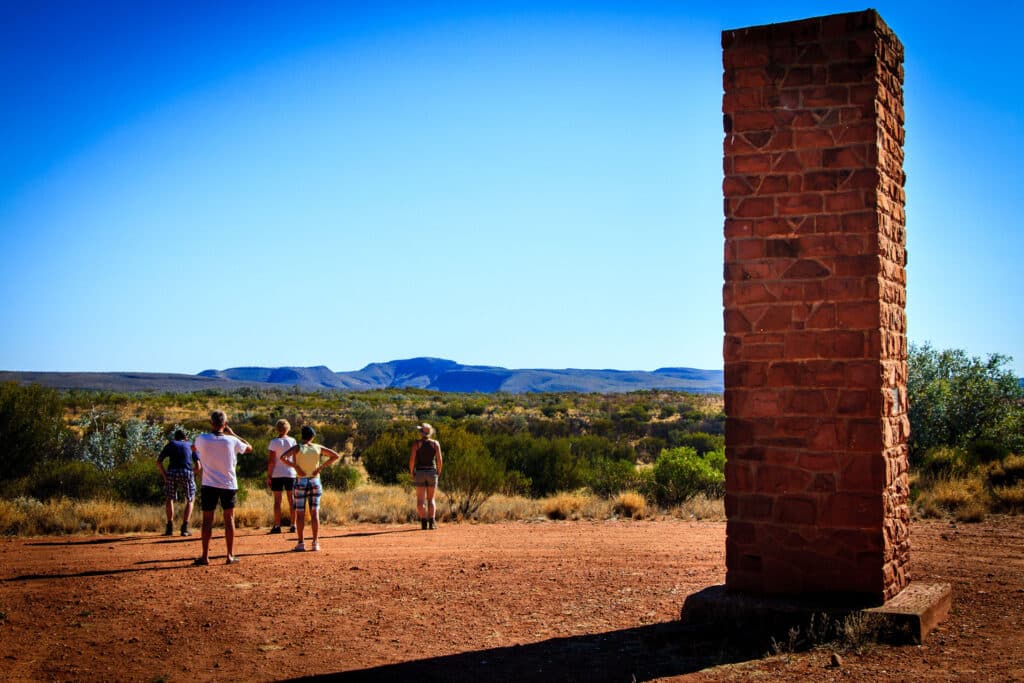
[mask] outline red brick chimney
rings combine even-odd
[[[725,283],[723,288],[726,434],[727,589],[758,594],[845,593],[879,604],[899,593],[909,582],[905,278],[903,46],[874,10],[723,32],[724,96]]]

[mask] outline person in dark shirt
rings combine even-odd
[[[164,482],[167,521],[164,536],[173,536],[174,503],[178,498],[179,491],[183,493],[186,502],[181,527],[181,536],[191,536],[190,519],[196,492],[194,473],[201,471],[201,465],[198,459],[193,453],[191,443],[187,441],[185,432],[179,429],[174,432],[172,439],[166,444],[157,458],[157,465]],[[165,470],[163,460],[169,460],[169,464]]]
[[[443,463],[440,444],[437,440],[433,439],[434,429],[431,425],[424,423],[416,427],[421,436],[412,446],[409,462],[409,470],[416,488],[417,500],[417,508],[422,530],[436,529],[435,515],[436,511],[435,494]]]

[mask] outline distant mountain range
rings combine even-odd
[[[558,392],[565,391],[609,393],[648,389],[664,389],[697,392],[722,392],[724,379],[722,371],[685,368],[661,368],[652,372],[584,369],[507,369],[502,367],[465,365],[446,359],[421,357],[371,364],[358,371],[334,372],[325,366],[268,368],[248,367],[202,371],[199,376],[251,383],[295,385],[307,389],[333,389],[366,390],[386,388],[418,388],[450,392]]]
[[[197,375],[158,373],[116,373],[0,372],[0,381],[30,382],[61,389],[87,389],[117,391],[156,391],[183,392],[244,387],[295,386],[303,390],[368,390],[388,388],[418,388],[449,392],[588,392],[611,393],[651,389],[675,390],[699,393],[721,393],[725,386],[722,370],[704,370],[680,367],[661,368],[653,371],[636,371],[572,369],[507,369],[502,367],[463,365],[451,360],[422,357],[371,364],[358,371],[334,372],[325,366],[305,367],[240,367],[221,370],[205,370]]]

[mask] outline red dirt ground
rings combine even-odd
[[[920,647],[871,645],[842,654],[842,664],[829,667],[831,649],[757,659],[737,654],[738,643],[719,642],[677,621],[686,595],[724,581],[724,524],[673,520],[445,525],[431,533],[407,526],[356,525],[324,528],[321,553],[291,553],[294,535],[267,535],[264,530],[242,530],[237,540],[238,565],[223,565],[224,540],[216,530],[209,567],[192,567],[200,540],[144,535],[89,537],[6,538],[0,541],[0,678],[7,680],[139,681],[328,679],[355,680],[747,680],[1024,680],[1024,521],[1005,516],[970,526],[923,520],[911,526],[913,580],[953,583],[954,603],[950,616]]]

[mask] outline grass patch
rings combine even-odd
[[[641,494],[634,491],[627,491],[618,494],[613,500],[612,504],[612,508],[615,513],[621,517],[626,517],[634,519],[643,519],[647,513],[647,499]]]

